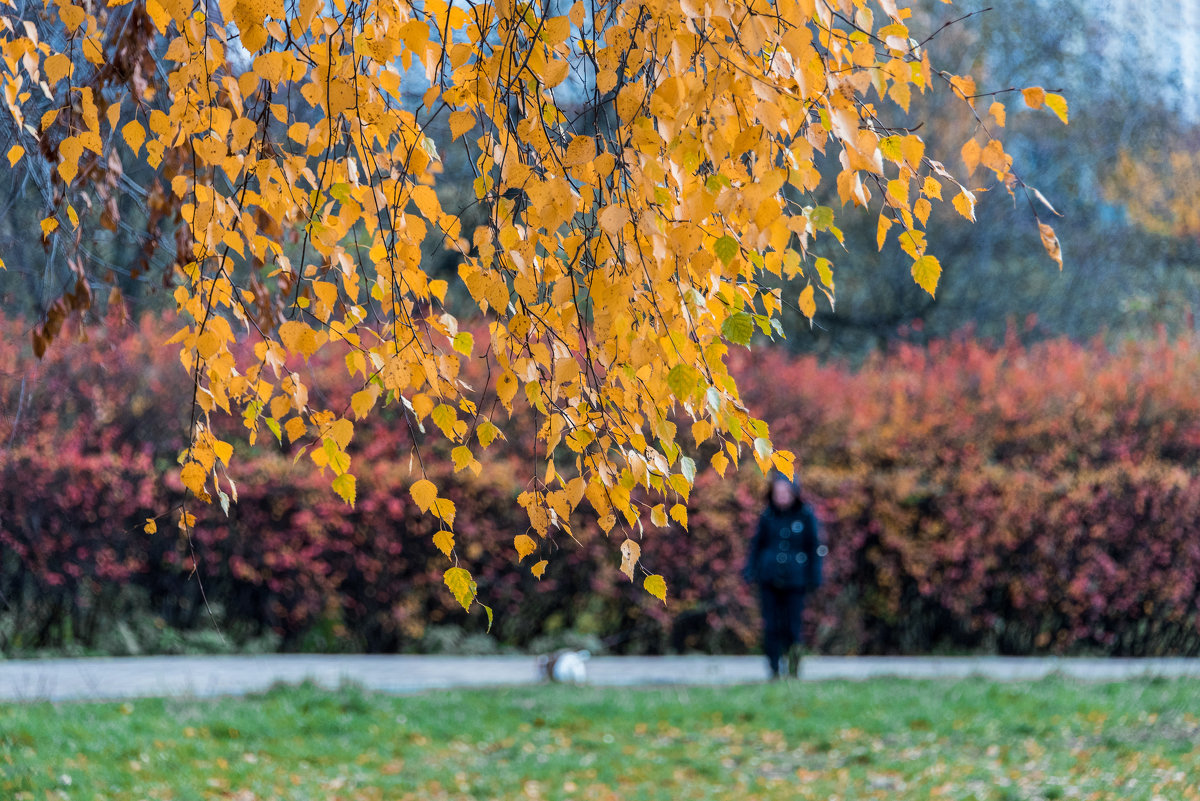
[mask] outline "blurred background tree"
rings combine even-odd
[[[1103,333],[1117,337],[1145,335],[1161,324],[1176,332],[1192,325],[1192,310],[1200,300],[1200,222],[1196,218],[1200,176],[1200,8],[1188,0],[1013,0],[990,8],[981,0],[965,0],[949,6],[937,0],[915,0],[913,30],[938,34],[944,69],[978,76],[980,124],[997,126],[988,109],[993,101],[1005,105],[1004,143],[1027,180],[1063,215],[1052,220],[1068,264],[1061,274],[1045,256],[1025,209],[1000,190],[979,194],[976,225],[969,225],[947,209],[935,209],[936,253],[945,268],[936,300],[915,285],[894,241],[876,251],[875,214],[845,215],[846,250],[824,254],[839,266],[837,310],[821,309],[812,332],[795,309],[786,325],[790,348],[856,359],[894,340],[925,341],[971,326],[982,336],[1001,336],[1011,321],[1034,315],[1038,325],[1024,327],[1035,337],[1063,334],[1082,340]],[[0,248],[9,269],[0,272],[0,303],[6,311],[36,320],[76,275],[64,267],[64,254],[45,250],[27,232],[35,229],[51,203],[48,177],[14,171],[0,158]],[[147,240],[145,221],[156,213],[147,200],[146,176],[126,174],[107,208],[93,210],[102,220],[104,235],[87,244],[85,256],[106,267],[131,308],[154,311],[172,303],[161,283],[173,256],[174,221],[160,219],[157,240]],[[919,132],[935,151],[939,143],[960,142],[970,133],[946,92],[913,98],[912,119],[934,120]],[[1013,87],[1039,85],[1066,95],[1072,108],[1070,126],[1046,125],[1046,109],[1030,110]],[[447,129],[438,145],[446,155],[437,191],[445,195],[472,195],[470,164],[455,157]],[[435,277],[456,280],[455,255],[430,251],[426,260]],[[8,150],[12,133],[10,120],[0,139],[0,154]],[[823,188],[825,202],[838,204],[831,180]]]
[[[1200,211],[1200,132],[1196,98],[1200,92],[1200,7],[1177,0],[1013,0],[986,10],[982,2],[945,5],[935,0],[915,2],[916,25],[931,32],[970,13],[938,34],[945,54],[962,53],[960,64],[948,58],[947,70],[980,76],[979,89],[978,111],[985,125],[997,126],[987,109],[994,100],[1005,105],[1005,145],[1023,174],[1063,216],[1052,219],[1067,263],[1061,274],[1044,256],[1026,209],[1000,190],[979,195],[978,222],[971,226],[943,207],[934,211],[936,252],[945,269],[935,300],[913,285],[895,244],[876,251],[873,218],[864,214],[854,227],[846,216],[846,250],[825,254],[840,266],[837,311],[823,310],[810,337],[797,313],[787,326],[792,349],[857,358],[894,340],[928,341],[970,326],[981,336],[1001,337],[1011,321],[1034,315],[1038,324],[1027,329],[1033,337],[1144,336],[1161,324],[1176,332],[1192,325],[1191,311],[1200,303]],[[970,135],[941,95],[914,98],[913,118],[934,119],[933,130],[921,130],[932,150]],[[1065,95],[1072,106],[1069,126],[1045,126],[1046,109],[1030,110],[1013,87],[1039,84]]]

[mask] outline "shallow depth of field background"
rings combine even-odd
[[[996,187],[982,197],[976,226],[949,213],[929,224],[945,272],[935,301],[916,287],[891,246],[876,253],[873,217],[845,218],[847,252],[825,253],[838,264],[838,309],[821,308],[812,331],[798,314],[787,313],[787,341],[761,341],[732,355],[747,405],[770,421],[775,444],[793,449],[829,537],[828,584],[809,605],[812,643],[829,653],[1200,654],[1200,351],[1194,314],[1200,303],[1200,76],[1197,7],[1186,0],[1012,0],[944,30],[934,42],[947,69],[976,74],[982,92],[1036,84],[1066,94],[1071,125],[1024,107],[1017,92],[996,95],[1009,107],[1004,139],[1023,177],[1051,202],[1067,265],[1061,273],[1042,251],[1028,207]],[[9,268],[0,273],[0,648],[5,655],[261,650],[490,652],[574,644],[614,653],[749,652],[757,646],[755,599],[739,577],[745,543],[761,502],[763,480],[751,465],[725,482],[707,471],[691,496],[689,528],[657,532],[643,542],[643,564],[667,578],[670,595],[665,607],[622,579],[616,547],[585,517],[547,547],[551,565],[540,582],[512,560],[511,538],[526,528],[515,501],[531,468],[532,420],[514,419],[480,480],[451,473],[444,453],[426,453],[459,509],[459,546],[497,620],[489,634],[482,614],[463,614],[440,582],[448,561],[431,543],[432,528],[410,502],[410,432],[393,411],[363,424],[354,458],[361,469],[358,504],[350,511],[280,443],[240,444],[237,504],[203,510],[193,541],[181,540],[168,515],[149,536],[143,526],[183,500],[170,475],[191,410],[188,380],[169,346],[171,293],[158,279],[116,279],[126,303],[102,325],[70,332],[39,362],[31,355],[29,333],[62,270],[34,238],[40,202],[0,167],[0,249]],[[962,117],[933,101],[921,108],[931,149],[967,136]],[[983,4],[930,2],[915,3],[930,28]],[[96,256],[120,265],[134,246],[117,232],[92,242]],[[317,360],[304,368],[347,397],[355,388],[335,383],[340,367]],[[431,252],[428,270],[456,281],[453,261]],[[464,179],[450,160],[440,191],[453,192]]]

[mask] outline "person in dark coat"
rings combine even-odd
[[[780,676],[780,662],[787,653],[789,676],[798,675],[803,635],[803,614],[807,592],[821,586],[823,558],[827,551],[821,540],[817,521],[810,505],[804,501],[799,482],[773,472],[767,494],[767,505],[760,517],[752,540],[743,574],[747,581],[758,584],[764,630],[764,647],[772,679]]]

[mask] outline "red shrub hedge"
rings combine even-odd
[[[964,338],[923,349],[900,348],[854,371],[766,350],[733,354],[745,402],[771,422],[774,440],[797,451],[808,492],[819,508],[831,544],[826,586],[810,604],[815,636],[822,649],[840,652],[920,652],[932,649],[1014,652],[1200,653],[1200,349],[1191,341],[1134,343],[1114,350],[1055,341],[1026,348],[1011,340],[996,348]],[[126,610],[122,587],[136,586],[149,613],[180,629],[209,625],[208,616],[238,631],[275,630],[289,647],[300,647],[313,629],[327,629],[353,647],[383,652],[413,647],[430,624],[453,623],[483,630],[482,615],[464,616],[440,584],[447,560],[431,543],[432,528],[408,498],[410,438],[404,422],[389,413],[359,426],[357,507],[348,510],[320,478],[273,442],[240,451],[239,498],[227,519],[218,508],[205,509],[189,543],[164,521],[154,536],[142,533],[144,519],[177,505],[183,495],[161,477],[177,453],[189,410],[185,379],[171,350],[157,346],[170,332],[155,321],[52,349],[41,364],[30,365],[14,322],[0,322],[0,594],[0,647],[54,646],[66,634],[87,644]],[[598,634],[616,651],[745,650],[758,639],[753,593],[739,579],[745,541],[759,510],[762,480],[751,468],[730,482],[702,472],[692,497],[689,530],[657,531],[643,547],[646,564],[668,580],[670,604],[665,608],[616,573],[617,549],[590,520],[577,521],[576,535],[542,543],[551,565],[541,582],[513,559],[512,537],[524,529],[516,497],[524,488],[533,421],[518,419],[481,478],[450,473],[441,460],[427,458],[458,508],[458,548],[497,614],[494,636],[522,646],[542,635],[568,629]],[[305,368],[340,392],[339,365],[317,361]]]

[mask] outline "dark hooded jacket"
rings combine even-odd
[[[826,551],[821,542],[816,519],[810,507],[804,503],[798,503],[788,509],[778,509],[770,503],[760,517],[750,547],[744,574],[747,581],[763,584],[781,589],[812,590],[820,586],[822,579],[822,561]]]

